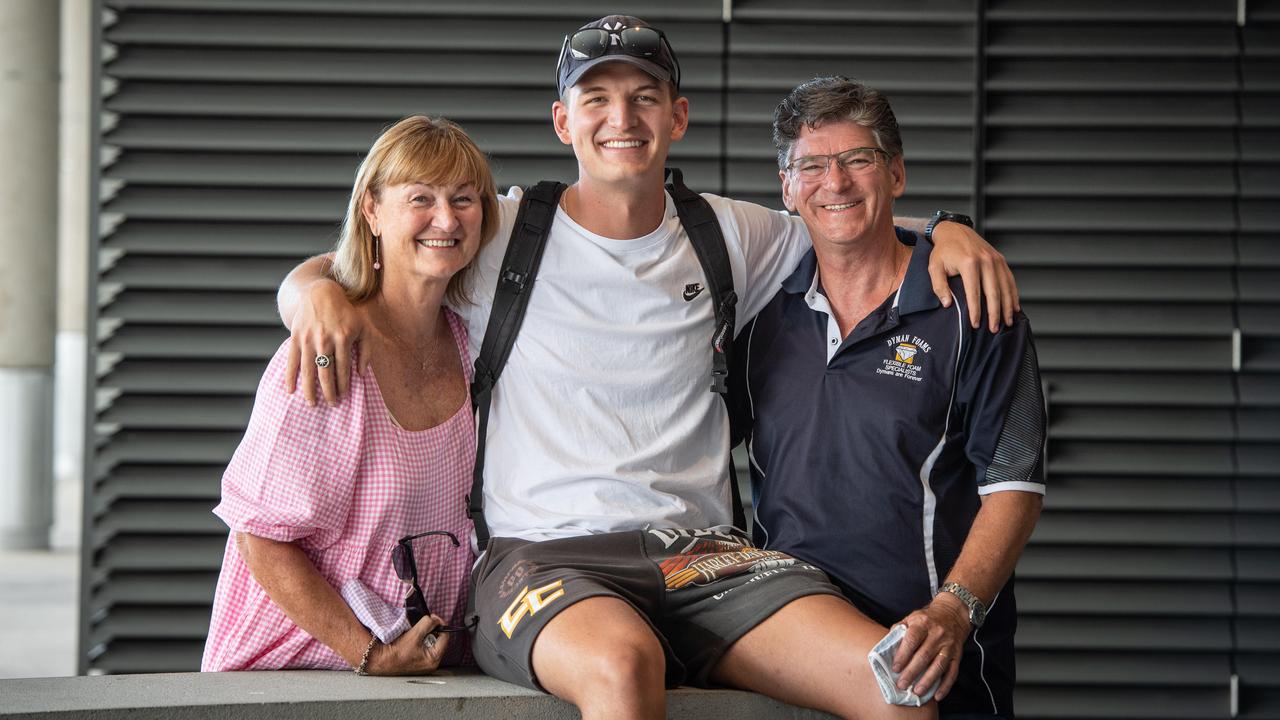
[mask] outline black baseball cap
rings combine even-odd
[[[557,68],[559,94],[563,96],[566,89],[573,86],[588,70],[604,62],[621,61],[634,65],[662,82],[670,82],[679,90],[680,69],[671,46],[664,33],[638,18],[626,15],[610,15],[584,25],[576,32],[566,36],[563,42]]]

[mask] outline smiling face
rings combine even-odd
[[[361,207],[374,235],[381,237],[380,248],[383,277],[420,282],[447,282],[457,273],[465,268],[478,251],[484,214],[479,192],[469,183],[457,185],[430,185],[418,182],[385,186],[377,195],[367,192]]]
[[[822,180],[809,182],[786,170],[779,171],[784,201],[788,209],[799,214],[808,228],[815,245],[823,244],[846,245],[893,233],[893,201],[905,191],[906,181],[902,155],[887,159],[876,152],[877,164],[873,171],[860,175],[853,174],[834,161]],[[790,153],[791,159],[814,155],[834,155],[856,147],[877,147],[876,138],[869,128],[847,121],[834,121],[813,129],[803,127]]]
[[[670,144],[684,136],[688,123],[688,100],[682,97],[673,100],[669,86],[634,66],[623,62],[608,62],[593,68],[566,92],[565,98],[553,104],[553,121],[557,135],[563,143],[573,146],[582,180],[612,184],[661,183]]]

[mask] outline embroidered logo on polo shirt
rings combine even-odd
[[[700,283],[690,283],[685,286],[683,292],[683,297],[686,302],[689,302],[696,298],[703,290],[704,286]]]
[[[916,336],[903,334],[886,339],[886,344],[891,349],[892,357],[883,359],[881,367],[876,369],[876,374],[918,382],[922,380],[921,372],[924,364],[924,356],[930,352],[931,348],[930,344],[923,339]]]

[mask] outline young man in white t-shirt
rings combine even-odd
[[[934,710],[890,707],[881,699],[865,655],[885,631],[852,608],[817,569],[786,555],[753,549],[731,525],[727,417],[720,398],[708,391],[714,313],[709,292],[685,293],[686,288],[706,279],[662,183],[668,150],[688,129],[688,100],[678,96],[679,67],[663,34],[637,18],[612,15],[588,24],[565,39],[558,71],[560,98],[553,106],[554,131],[579,159],[579,180],[562,195],[521,331],[492,397],[484,481],[485,516],[493,537],[473,576],[478,626],[473,648],[483,669],[505,679],[546,690],[576,704],[586,718],[664,717],[667,683],[724,684],[849,717],[930,716]],[[722,228],[739,298],[739,327],[762,307],[810,244],[802,220],[750,204],[705,194]],[[313,393],[317,374],[326,398],[335,400],[345,382],[350,346],[365,329],[323,276],[324,260],[311,260],[295,272],[281,289],[281,311],[308,363],[302,375],[303,392]],[[946,294],[945,266],[975,268],[966,284],[986,290],[996,318],[1011,315],[1016,300],[1004,258],[958,225],[937,236],[935,285]],[[498,232],[476,261],[471,303],[454,308],[467,320],[473,357],[478,353],[519,200],[503,200]],[[337,356],[336,368],[310,368],[313,355]]]

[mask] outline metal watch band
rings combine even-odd
[[[969,618],[972,625],[976,628],[980,628],[985,620],[987,609],[984,603],[966,588],[955,582],[948,582],[938,588],[939,593],[946,592],[951,593],[963,602],[969,609]]]
[[[974,222],[969,216],[944,210],[938,210],[930,220],[926,226],[924,235],[927,240],[932,243],[933,241],[932,235],[937,225],[942,222],[956,222],[971,228],[974,228]]]

